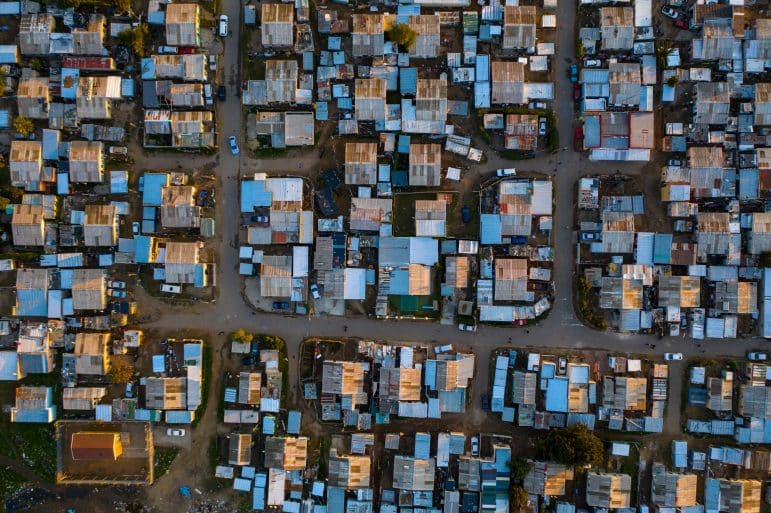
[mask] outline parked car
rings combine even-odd
[[[217,71],[217,55],[212,54],[208,56],[208,61],[209,69],[212,73]]]
[[[545,136],[547,132],[547,120],[545,117],[541,117],[540,119],[539,117],[539,135],[541,136]]]
[[[767,353],[763,352],[758,352],[752,351],[754,352],[748,352],[747,355],[747,359],[751,361],[765,361],[769,358],[768,357]]]
[[[669,361],[676,361],[683,360],[683,356],[682,353],[664,353],[664,360]]]
[[[602,63],[603,62],[599,59],[585,59],[584,62],[584,67],[587,68],[594,68],[601,67]]]
[[[564,375],[566,372],[567,360],[568,359],[564,357],[560,357],[558,361],[558,365],[559,373],[560,374]]]
[[[229,21],[228,16],[223,14],[219,17],[218,32],[219,37],[226,37],[229,32],[228,25]]]
[[[481,397],[481,407],[483,411],[489,411],[490,409],[490,399],[488,394],[482,394]]]
[[[542,102],[530,102],[528,106],[528,108],[533,109],[538,109],[545,110],[547,107],[546,103]]]
[[[576,64],[571,64],[568,69],[568,74],[571,82],[576,83],[578,82],[578,68]]]
[[[262,224],[267,224],[269,219],[267,215],[254,215],[250,217],[251,222]]]
[[[506,168],[504,169],[499,169],[495,172],[497,177],[516,176],[516,169],[514,168]]]
[[[163,46],[159,46],[157,52],[159,54],[177,54],[178,50],[176,46],[172,46],[164,45]]]
[[[217,90],[217,96],[219,101],[226,101],[226,88],[224,85],[220,85]]]
[[[211,84],[207,83],[208,84],[204,84],[204,94],[205,104],[208,106],[213,106],[212,88]]]
[[[476,435],[471,438],[471,455],[474,456],[478,456],[479,454],[479,439]]]
[[[134,221],[133,223],[132,221],[132,231],[133,235],[139,235],[140,233],[140,224],[138,221]]]
[[[459,331],[475,332],[477,328],[476,329],[476,325],[460,323],[459,322],[458,327]]]
[[[317,300],[321,298],[320,292],[317,284],[313,283],[310,287],[310,291],[311,293],[313,298]]]
[[[584,241],[594,241],[599,240],[599,234],[595,232],[581,232],[581,240]]]
[[[674,20],[678,18],[679,16],[679,12],[678,12],[672,8],[667,6],[662,6],[661,9],[661,13],[665,16],[669,18]]]
[[[684,30],[690,30],[690,28],[689,23],[685,20],[681,18],[679,18],[674,21],[674,26],[679,29]]]
[[[186,433],[185,429],[177,428],[168,428],[166,432],[167,436],[172,437],[184,437]]]
[[[129,149],[125,146],[111,146],[108,148],[108,152],[110,156],[127,156],[128,150]]]
[[[242,365],[247,366],[255,365],[257,363],[257,359],[255,357],[251,356],[247,356],[242,358],[241,363]]]
[[[685,0],[666,0],[666,4],[673,7],[681,7],[685,4]]]
[[[133,382],[129,382],[126,386],[125,393],[126,398],[133,398],[134,384]]]
[[[108,282],[108,286],[109,288],[118,289],[125,289],[126,287],[126,282],[123,281],[111,280],[109,281]]]
[[[287,302],[273,302],[271,307],[275,310],[288,310],[289,308],[289,303]]]
[[[125,298],[127,293],[123,290],[117,290],[108,288],[108,295],[112,297],[119,298]]]
[[[683,161],[679,159],[669,159],[668,162],[668,166],[673,167],[682,167],[683,165]]]
[[[235,135],[231,135],[228,140],[230,149],[232,154],[234,155],[238,155],[239,153],[239,148],[236,139]]]
[[[471,211],[469,206],[467,205],[463,205],[461,212],[462,216],[462,221],[465,225],[471,221]]]
[[[687,329],[687,316],[684,314],[682,314],[680,320],[680,328],[683,332],[684,331]]]
[[[250,351],[249,355],[254,358],[256,358],[259,354],[259,342],[257,341],[252,341],[250,344]]]

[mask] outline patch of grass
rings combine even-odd
[[[0,472],[0,501],[4,502],[14,496],[20,490],[29,485],[29,483],[26,478],[9,468],[3,468]]]
[[[154,469],[154,478],[157,479],[166,474],[170,468],[174,460],[179,452],[179,448],[156,447],[154,451],[154,461],[153,465]]]
[[[203,341],[202,356],[202,374],[201,397],[201,402],[195,413],[195,418],[192,423],[192,427],[195,427],[203,416],[205,412],[207,405],[212,375],[212,350],[211,346],[207,341]]]
[[[40,257],[40,253],[30,252],[14,252],[12,253],[0,253],[0,259],[15,259],[16,261],[27,262],[34,262],[38,261]]]
[[[282,374],[282,380],[281,401],[282,407],[286,407],[287,396],[289,387],[288,358],[288,352],[285,341],[281,338],[276,336],[263,334],[256,334],[254,339],[259,342],[262,347],[269,349],[277,350],[279,354],[279,370]]]
[[[4,455],[15,459],[28,468],[43,480],[53,482],[56,470],[56,449],[52,426],[45,424],[26,424],[8,423],[2,422],[0,426],[0,452]]]
[[[601,315],[591,306],[589,297],[591,290],[590,282],[582,277],[576,280],[577,304],[577,312],[580,318],[589,326],[598,330],[606,330],[607,324]]]
[[[219,438],[215,435],[212,439],[210,443],[207,451],[210,469],[213,474],[219,462]]]
[[[288,153],[288,149],[284,148],[272,148],[261,148],[254,151],[254,156],[257,158],[275,158],[284,156]]]

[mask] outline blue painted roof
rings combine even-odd
[[[150,259],[151,237],[142,235],[136,235],[134,241],[135,239],[135,263],[151,263]]]
[[[302,417],[301,412],[293,410],[288,412],[287,433],[292,434],[299,434],[301,426],[301,419]]]
[[[426,360],[425,365],[425,370],[424,385],[430,390],[434,390],[436,382],[436,360]]]
[[[141,78],[144,80],[151,80],[155,79],[155,71],[154,60],[151,58],[142,58],[141,61]]]
[[[758,198],[759,188],[759,173],[757,169],[743,169],[739,171],[739,199],[754,199]]]
[[[313,52],[309,51],[303,52],[303,71],[313,71],[314,67],[314,57]]]
[[[415,433],[415,447],[414,458],[426,460],[430,457],[431,439],[430,434],[426,433]]]
[[[402,269],[396,269],[391,272],[390,293],[392,295],[409,295],[409,274],[408,270]]]
[[[265,181],[259,180],[247,181],[241,183],[241,212],[247,213],[254,211],[255,207],[269,207],[271,203],[271,193],[265,189]]]
[[[327,509],[328,513],[344,513],[345,509],[345,490],[341,488],[329,486],[327,492]]]
[[[123,194],[128,193],[128,171],[122,171],[110,171],[110,192],[113,194]]]
[[[57,173],[57,195],[67,195],[69,192],[69,177],[68,173]]]
[[[671,252],[672,234],[667,234],[657,233],[654,238],[653,257],[653,264],[671,264]]]
[[[194,418],[194,411],[179,410],[177,411],[169,410],[165,412],[165,419],[166,423],[175,424],[187,424],[191,423]]]
[[[42,138],[42,158],[45,160],[58,160],[58,149],[60,138],[60,132],[57,130],[47,129],[43,129]]]
[[[194,287],[200,288],[204,286],[205,282],[205,264],[196,264],[194,268],[194,274],[193,283]]]
[[[405,154],[409,153],[410,141],[410,136],[404,135],[399,135],[398,139],[397,148],[398,153],[405,153]]]
[[[67,68],[62,68],[61,71],[62,82],[61,91],[61,95],[63,98],[72,100],[76,99],[76,94],[80,71],[79,69]],[[69,87],[65,86],[66,83],[72,84]]]
[[[320,121],[326,121],[329,119],[328,112],[328,102],[324,101],[320,101],[316,103],[316,119]]]
[[[263,434],[267,434],[271,435],[275,433],[275,417],[271,416],[265,416],[263,419]]]
[[[134,97],[135,91],[135,84],[133,79],[125,79],[125,78],[121,80],[121,93],[123,97],[128,97],[130,98]]]
[[[546,395],[546,410],[556,412],[566,412],[567,410],[568,379],[550,379]]]
[[[43,290],[17,290],[17,301],[18,305],[16,313],[17,316],[40,317],[46,317],[48,312],[46,292]]]
[[[0,128],[7,128],[9,127],[10,113],[8,109],[1,109],[0,112]]]
[[[401,94],[416,94],[417,82],[417,68],[412,67],[410,68],[403,68],[400,70],[399,85]]]
[[[144,173],[143,198],[143,205],[148,206],[160,206],[162,199],[162,188],[169,183],[169,176],[165,173]]]
[[[56,417],[56,406],[53,405],[47,408],[32,410],[15,410],[14,417],[14,421],[18,423],[51,423]]]
[[[482,214],[480,217],[480,234],[481,232],[480,240],[482,244],[501,244],[502,236],[502,228],[500,215],[496,214]]]
[[[599,147],[601,142],[600,121],[599,116],[585,116],[583,126],[584,142],[584,146],[590,148],[595,147]]]

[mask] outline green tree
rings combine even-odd
[[[123,358],[115,359],[111,364],[109,372],[110,382],[117,384],[126,384],[130,382],[134,373],[134,369],[133,365]]]
[[[398,44],[403,49],[408,49],[413,46],[416,40],[416,33],[407,24],[401,23],[395,23],[388,32],[389,40]]]
[[[667,79],[666,84],[670,87],[675,87],[679,82],[679,77],[676,75],[674,75]]]
[[[32,120],[24,117],[19,116],[14,119],[12,127],[19,134],[26,137],[31,134],[34,130],[34,124]]]
[[[254,338],[253,334],[246,332],[244,329],[240,328],[234,332],[230,336],[231,340],[240,342],[245,343],[251,343]]]
[[[666,62],[667,58],[671,52],[675,47],[674,43],[669,39],[664,38],[656,40],[655,49],[656,54],[659,63],[661,67],[666,67]]]
[[[139,57],[143,57],[145,53],[145,42],[149,33],[148,26],[145,24],[141,24],[136,27],[129,29],[125,29],[118,34],[118,40],[125,46],[129,48]]]
[[[511,489],[510,495],[510,499],[511,505],[515,510],[519,510],[527,506],[529,502],[529,498],[528,494],[524,488],[520,486],[516,486]]]
[[[604,453],[602,441],[590,430],[582,424],[576,424],[567,428],[550,430],[546,437],[539,441],[539,448],[543,456],[550,460],[569,465],[577,466],[596,465],[603,461]]]
[[[510,461],[508,465],[510,470],[510,476],[513,481],[520,481],[524,479],[530,471],[532,467],[531,463],[525,459],[521,457],[515,457]]]

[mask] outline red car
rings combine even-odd
[[[690,28],[688,22],[681,18],[677,18],[679,19],[674,20],[674,26],[679,29],[684,30],[690,30]]]
[[[574,151],[579,152],[583,151],[583,138],[584,138],[582,126],[577,126],[574,131]]]
[[[178,52],[180,54],[192,54],[196,53],[196,48],[192,47],[179,47]]]
[[[581,98],[582,93],[581,92],[581,88],[580,84],[574,82],[573,86],[573,90],[574,100],[578,102]]]

